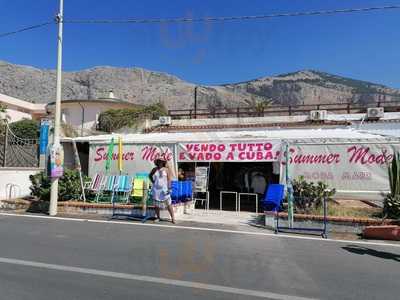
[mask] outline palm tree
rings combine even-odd
[[[244,100],[251,109],[252,110],[256,113],[257,116],[263,116],[265,109],[273,103],[272,99],[263,97],[256,95],[250,95],[250,99],[246,99]]]

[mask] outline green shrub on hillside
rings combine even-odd
[[[140,120],[144,120],[146,118],[155,119],[163,115],[167,114],[167,110],[162,103],[157,103],[150,105],[141,107],[126,109],[111,109],[101,113],[98,120],[98,129],[102,131],[108,132],[112,132],[125,127],[131,128],[137,126]]]

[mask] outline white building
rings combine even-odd
[[[37,120],[47,115],[46,108],[46,104],[37,104],[15,98],[15,97],[8,96],[0,93],[0,103],[6,106],[6,114],[10,123],[18,121],[22,119],[35,119]]]
[[[108,98],[93,99],[79,100],[80,99],[72,100],[63,100],[61,107],[61,119],[63,123],[71,125],[77,130],[80,135],[84,135],[86,131],[88,131],[96,129],[98,118],[101,113],[110,109],[127,109],[136,107],[136,105],[130,102],[115,98],[111,91]],[[55,111],[55,102],[47,104],[47,111],[51,114]]]
[[[112,137],[115,142],[122,138],[123,147],[122,151],[123,173],[132,174],[150,171],[153,166],[153,160],[161,155],[173,165],[176,174],[179,167],[187,174],[193,174],[197,165],[208,166],[210,179],[209,185],[210,197],[218,203],[220,191],[258,193],[261,197],[268,183],[286,183],[286,170],[291,179],[303,176],[307,181],[324,182],[337,191],[336,196],[342,199],[361,199],[380,200],[383,193],[389,192],[389,184],[387,172],[387,165],[393,157],[393,153],[400,151],[400,138],[347,128],[326,129],[322,128],[315,129],[275,129],[271,128],[263,130],[248,130],[135,134],[120,134],[93,136],[74,138],[78,144],[86,144],[85,159],[82,163],[84,169],[88,171],[89,176],[104,172],[108,148]],[[117,166],[119,149],[115,146],[111,166],[111,173],[120,174]],[[70,156],[73,162],[73,152],[65,148],[66,157]],[[285,152],[289,150],[289,163],[287,168]]]

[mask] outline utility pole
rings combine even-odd
[[[56,17],[56,21],[58,25],[58,45],[57,68],[56,91],[55,117],[54,118],[54,132],[53,147],[60,145],[60,125],[61,109],[62,73],[62,53],[63,31],[63,0],[60,0],[59,14]],[[51,216],[55,216],[57,213],[58,191],[58,184],[59,180],[57,176],[56,178],[52,178],[50,199],[49,214]]]
[[[197,116],[197,94],[198,86],[195,86],[194,93],[194,117],[196,120]]]

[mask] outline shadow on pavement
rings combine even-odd
[[[388,259],[400,262],[400,254],[393,253],[384,251],[380,251],[365,247],[354,245],[348,245],[341,248],[349,252],[360,255],[368,255],[373,256],[384,259]]]

